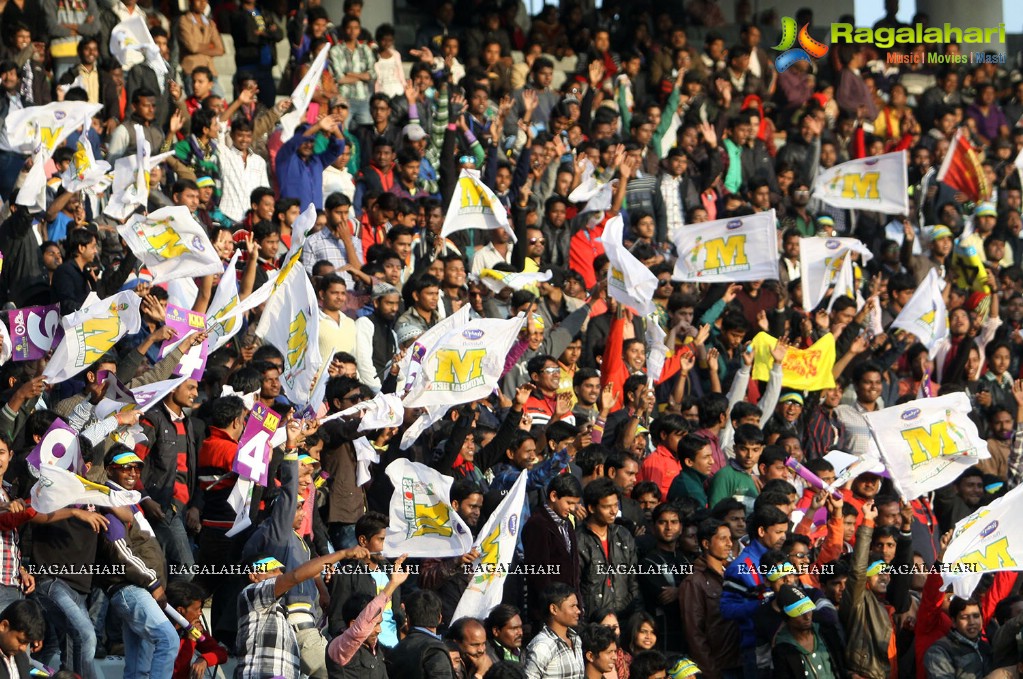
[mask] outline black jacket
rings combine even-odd
[[[600,540],[593,532],[587,523],[578,529],[580,572],[580,587],[586,613],[604,608],[610,608],[621,618],[626,617],[639,607],[641,603],[637,580],[634,574],[638,561],[638,556],[634,540],[628,530],[616,524],[609,526],[607,535],[609,558],[605,556]]]
[[[265,31],[263,35],[257,35],[257,21],[249,12],[239,9],[230,16],[229,25],[234,44],[236,65],[238,69],[261,66],[261,52],[264,45],[270,48],[270,65],[265,65],[268,69],[276,63],[276,51],[274,46],[284,38],[283,30],[265,13],[261,11],[265,25]]]
[[[547,586],[555,582],[564,582],[580,594],[579,580],[580,568],[578,537],[574,531],[569,530],[571,550],[567,549],[559,528],[544,506],[534,510],[523,528],[522,537],[524,564],[530,569],[537,568],[533,572],[527,571],[526,578],[530,617],[537,621],[542,619],[542,609],[540,598]]]
[[[421,630],[416,628],[392,650],[386,660],[388,676],[401,679],[454,679],[454,673],[446,644],[441,640]]]
[[[176,482],[183,482],[188,490],[190,502],[196,498],[197,482],[195,471],[197,467],[197,453],[199,446],[192,418],[186,417],[183,422],[183,433],[179,433],[166,408],[161,404],[149,410],[141,420],[142,426],[148,440],[145,446],[145,463],[141,480],[149,496],[161,506],[165,512],[174,504],[174,488]],[[178,471],[178,456],[184,452],[187,470],[183,473]]]
[[[377,642],[375,655],[364,643],[359,648],[346,665],[342,666],[333,661],[328,654],[326,658],[327,675],[329,679],[388,679],[386,663],[386,648]]]

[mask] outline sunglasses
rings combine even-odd
[[[662,279],[658,281],[658,286],[671,286],[672,283],[670,279]]]
[[[801,559],[808,558],[809,554],[806,552],[797,552],[795,553],[789,554],[790,558],[794,558]]]
[[[459,164],[475,164],[475,158],[472,156],[466,156],[468,155],[459,157]]]
[[[559,367],[549,367],[543,369],[543,373],[548,374],[560,374],[561,370]]]
[[[125,471],[126,472],[132,472],[130,471],[138,472],[142,469],[142,465],[137,463],[131,463],[133,464],[121,465],[111,465],[113,468]]]
[[[528,241],[530,245],[539,244],[544,245],[546,242],[545,238],[540,237],[542,238],[532,238],[528,239]]]

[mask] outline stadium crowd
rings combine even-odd
[[[943,556],[957,522],[1016,487],[1023,473],[1023,197],[1015,159],[1023,149],[1023,74],[1008,64],[893,65],[872,45],[834,45],[821,61],[803,60],[779,74],[763,35],[778,32],[770,13],[727,25],[715,0],[658,4],[607,0],[595,11],[567,2],[528,18],[518,3],[438,0],[407,53],[395,47],[395,27],[363,25],[363,0],[344,0],[344,16],[332,16],[315,0],[287,9],[285,3],[109,0],[0,0],[0,118],[56,101],[102,104],[98,115],[51,154],[44,206],[15,204],[34,162],[0,135],[0,301],[10,310],[57,304],[63,316],[126,289],[141,297],[142,326],[71,378],[53,384],[43,376],[48,357],[4,363],[0,399],[0,676],[101,677],[98,658],[124,655],[124,677],[201,677],[232,660],[239,678],[537,679],[1018,677],[1023,664],[1023,596],[1014,570],[986,574],[968,599],[942,591]],[[288,351],[256,333],[262,305],[245,312],[242,330],[152,408],[99,414],[113,375],[130,389],[166,381],[206,330],[183,335],[166,322],[169,302],[206,313],[222,274],[197,277],[190,288],[150,282],[98,189],[67,190],[61,181],[81,144],[112,165],[137,153],[136,125],[161,162],[150,169],[145,211],[182,205],[204,229],[243,300],[277,276],[295,237],[291,227],[310,203],[318,215],[299,257],[319,301],[318,347],[327,365],[323,403],[292,403],[281,389]],[[453,616],[481,553],[446,559],[381,557],[395,489],[383,469],[404,457],[453,477],[449,506],[475,534],[526,470],[528,498],[501,603],[484,619]],[[526,319],[492,396],[452,407],[403,450],[408,424],[358,433],[359,418],[318,419],[401,389],[403,359],[421,335],[467,305],[471,318]],[[832,450],[866,458],[872,438],[863,415],[900,402],[964,392],[990,456],[932,494],[904,499],[886,469],[868,466],[845,476]],[[779,279],[711,284],[673,281],[676,236],[691,225],[775,210]],[[140,491],[139,504],[34,510],[32,454],[58,418],[78,435],[87,478],[106,491]],[[905,150],[912,209],[903,215],[834,208],[815,197],[815,177],[841,162]],[[856,293],[804,307],[799,244],[812,236],[857,238],[873,258],[854,253]],[[254,405],[282,414],[287,435],[271,454],[267,482],[252,492],[248,528],[234,534],[238,447]],[[654,314],[641,316],[609,296],[603,230],[618,215],[625,221],[623,246],[657,277]],[[936,354],[892,323],[933,269],[944,282],[949,335]],[[510,229],[441,231],[464,170],[475,170],[509,215]],[[783,389],[784,357],[831,335],[833,388]],[[936,179],[958,131],[979,150],[976,196]],[[111,52],[110,31],[133,16],[143,19],[164,63],[130,52],[124,64]],[[326,67],[297,126],[282,137],[293,90],[327,47]],[[659,378],[648,380],[649,323],[661,326],[669,351]],[[591,179],[610,186],[608,205],[569,197]],[[215,72],[229,34],[237,72],[228,79]],[[954,257],[969,228],[981,266]],[[840,491],[819,490],[793,470],[796,461]],[[494,284],[512,273],[551,274],[525,286]],[[959,45],[917,45],[903,52],[959,52]],[[368,465],[354,442],[365,434],[377,457]],[[762,332],[780,339],[757,353],[751,340]],[[555,71],[572,56],[576,67],[554,88]],[[771,360],[775,368],[755,379],[754,361]],[[878,25],[897,26],[895,1]],[[796,24],[814,26],[812,10],[803,9]],[[281,42],[290,44],[290,60],[276,62]]]

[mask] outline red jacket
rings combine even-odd
[[[582,275],[587,289],[592,288],[597,282],[596,273],[593,266],[595,259],[604,253],[604,247],[600,241],[606,222],[606,217],[603,221],[591,229],[581,229],[570,239],[569,264],[571,269]]]
[[[624,386],[631,373],[625,363],[623,354],[625,318],[615,318],[611,323],[602,362],[601,379],[601,386],[613,383],[616,389],[616,401],[611,410],[616,410],[622,407],[624,402]],[[660,377],[655,383],[659,385],[676,374],[680,368],[681,352],[676,351],[666,358]]]
[[[175,660],[172,677],[174,679],[189,679],[193,656],[196,649],[209,667],[214,667],[225,663],[228,658],[226,650],[214,639],[207,634],[206,639],[198,644],[188,635],[180,640],[179,652]]]

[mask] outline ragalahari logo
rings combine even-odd
[[[829,49],[827,45],[811,37],[808,32],[808,23],[797,29],[797,23],[793,17],[781,17],[782,28],[780,41],[773,49],[782,53],[776,59],[776,69],[780,74],[799,61],[810,63],[825,56]]]

